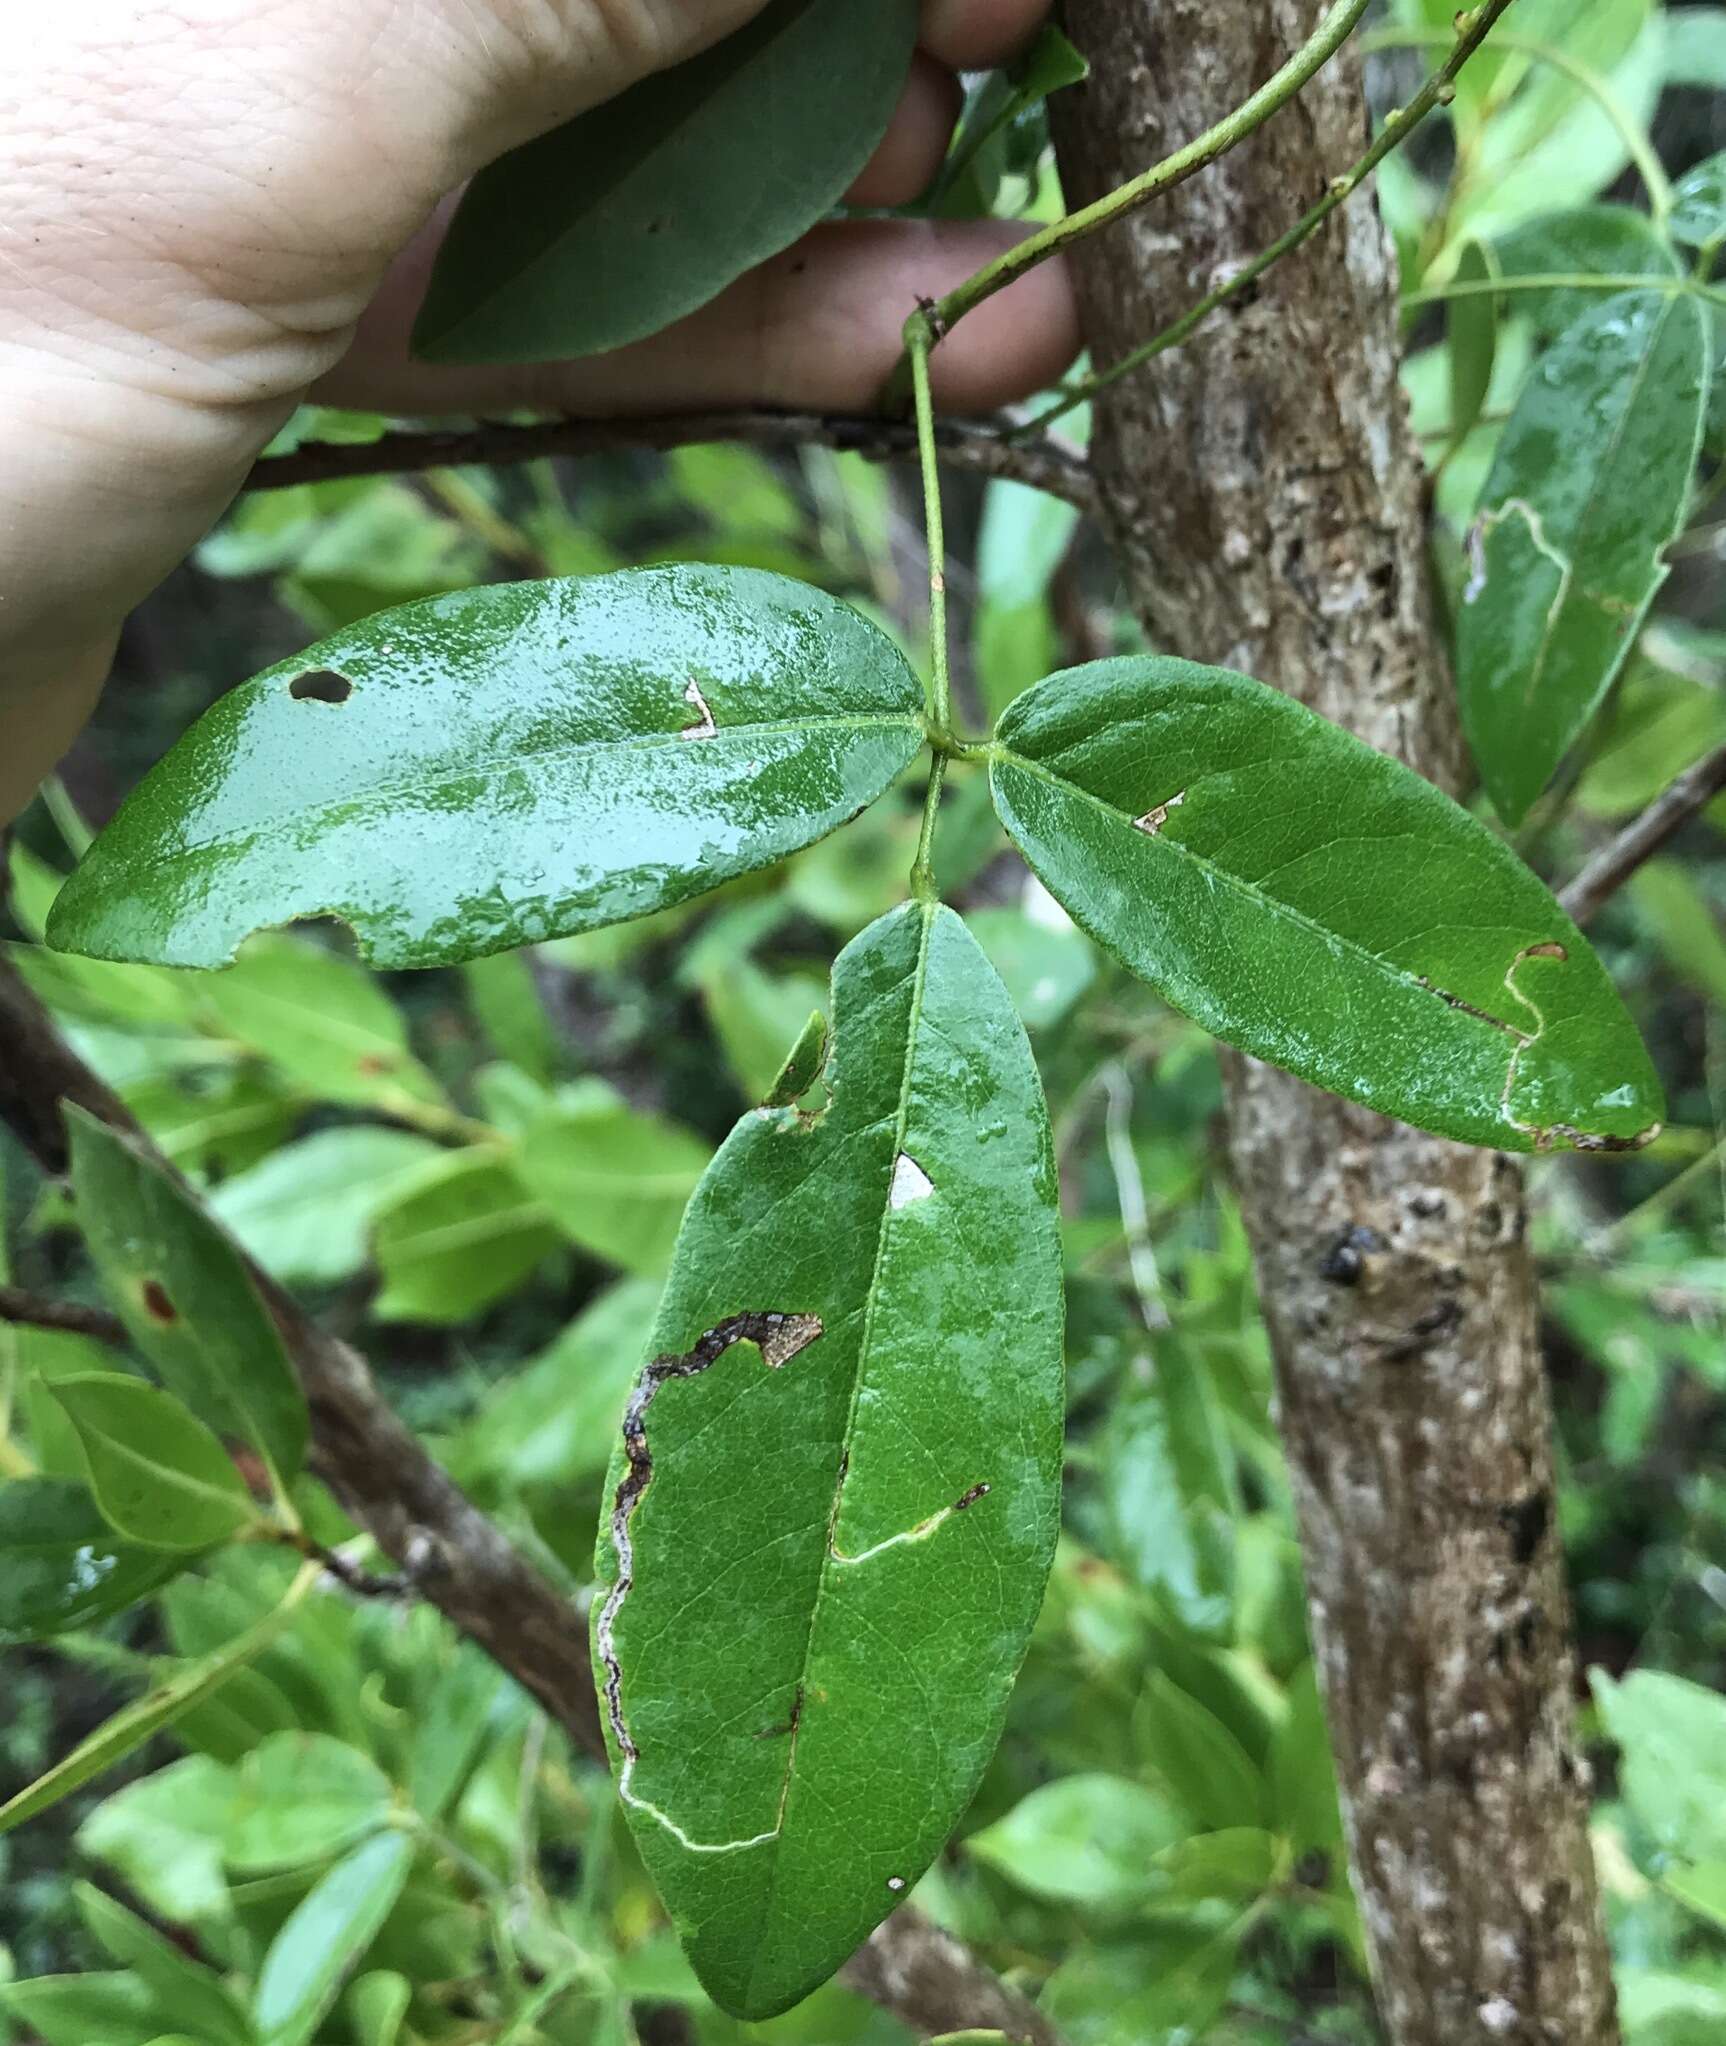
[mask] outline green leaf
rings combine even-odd
[[[1593,1692],[1609,1735],[1622,1748],[1621,1785],[1626,1801],[1662,1851],[1692,1862],[1726,1860],[1726,1697],[1682,1678],[1639,1669],[1617,1683],[1597,1668],[1589,1673]]]
[[[87,1626],[137,1603],[168,1580],[181,1566],[179,1558],[119,1540],[83,1485],[52,1476],[18,1479],[0,1486],[0,1646],[39,1640]]]
[[[1507,823],[1518,824],[1590,719],[1626,656],[1664,575],[1660,553],[1683,524],[1708,391],[1708,332],[1701,308],[1689,297],[1650,294],[1616,296],[1567,329],[1535,367],[1504,431],[1469,537],[1471,571],[1458,616],[1457,679],[1464,726],[1488,792]]]
[[[1703,249],[1711,249],[1726,237],[1726,151],[1721,151],[1699,163],[1678,180],[1673,189],[1673,205],[1665,223],[1669,233],[1681,242]]]
[[[165,2014],[148,1988],[131,1973],[84,1972],[76,1975],[48,1976],[0,1985],[0,2012],[18,2021],[47,2046],[150,2046],[158,2039]]]
[[[1152,1756],[1172,1795],[1188,1809],[1200,1829],[1213,1830],[1260,1826],[1266,1819],[1267,1796],[1262,1776],[1238,1740],[1214,1714],[1157,1670],[1148,1677],[1137,1711],[1147,1753]]]
[[[1629,883],[1631,896],[1675,974],[1726,1013],[1726,938],[1710,904],[1687,869],[1675,860],[1653,860],[1636,872]]]
[[[827,1021],[822,1009],[813,1009],[762,1094],[760,1106],[787,1107],[799,1101],[812,1088],[824,1069],[829,1041]]]
[[[49,1388],[78,1433],[96,1503],[112,1527],[123,1537],[149,1547],[190,1553],[218,1545],[258,1518],[258,1512],[234,1464],[216,1436],[171,1395],[137,1378],[121,1374],[87,1374],[57,1380]]]
[[[472,590],[398,610],[346,631],[227,694],[135,791],[56,900],[49,932],[59,948],[101,956],[218,967],[254,929],[327,912],[350,923],[366,956],[380,966],[440,965],[641,916],[782,858],[854,816],[885,788],[923,744],[920,685],[881,630],[820,591],[757,571],[684,566]]]
[[[1197,1901],[1219,1899],[1240,1904],[1248,1903],[1271,1889],[1278,1874],[1279,1850],[1275,1836],[1258,1827],[1239,1826],[1200,1833],[1175,1844],[1157,1856],[1156,1867],[1168,1880],[1170,1901]]]
[[[216,1692],[232,1674],[260,1654],[285,1627],[318,1573],[308,1566],[278,1606],[212,1655],[182,1667],[167,1681],[104,1722],[49,1771],[0,1807],[0,1834],[4,1834],[71,1794]]]
[[[1497,273],[1507,278],[1568,275],[1594,276],[1646,274],[1677,277],[1682,270],[1674,248],[1646,214],[1628,206],[1603,204],[1569,209],[1525,221],[1494,238],[1491,247]],[[1576,286],[1517,292],[1513,297],[1517,316],[1531,320],[1538,334],[1549,339],[1602,305],[1600,289]]]
[[[489,1041],[502,1056],[539,1082],[550,1084],[561,1062],[561,1045],[537,986],[529,958],[519,953],[499,953],[467,962],[462,970],[471,1006]]]
[[[1153,1901],[1168,1887],[1153,1870],[1157,1857],[1187,1835],[1186,1816],[1162,1794],[1130,1780],[1100,1773],[1066,1777],[1034,1790],[1001,1819],[965,1840],[965,1850],[1029,1893],[1050,1901],[1116,1912]]]
[[[164,2012],[171,2013],[176,2022],[195,2024],[208,2046],[252,2046],[253,2037],[245,2010],[214,1971],[194,1961],[137,1915],[88,1883],[77,1883],[72,1891],[85,1923],[110,1960],[132,1972]]]
[[[258,1262],[282,1281],[332,1285],[357,1273],[366,1262],[368,1229],[375,1213],[444,1154],[430,1140],[409,1132],[365,1125],[323,1130],[270,1154],[253,1167],[220,1183],[209,1196],[208,1209]]]
[[[1339,1858],[1344,1853],[1344,1836],[1327,1727],[1314,1666],[1309,1660],[1289,1685],[1287,1717],[1274,1734],[1269,1767],[1271,1794],[1277,1828],[1298,1853],[1317,1851]]]
[[[1047,678],[1004,716],[990,777],[1002,819],[1040,877],[1080,924],[1174,1005],[1217,1035],[1314,1083],[1438,1133],[1510,1150],[1631,1147],[1651,1136],[1663,1108],[1649,1059],[1594,954],[1545,889],[1506,846],[1428,783],[1291,700],[1242,677],[1156,656],[1102,662]]]
[[[1051,1143],[1035,1067],[1003,989],[956,915],[922,903],[891,912],[844,949],[833,971],[830,1104],[820,1116],[756,1109],[739,1122],[694,1195],[629,1415],[596,1561],[608,1593],[596,1609],[595,1664],[608,1674],[608,1733],[634,1834],[705,1987],[724,2008],[749,2019],[781,2011],[822,1981],[916,1882],[961,1814],[994,1745],[1053,1552],[1060,1462],[1062,1309]]]
[[[904,88],[916,31],[916,0],[772,0],[753,21],[709,49],[502,158],[471,183],[442,247],[413,335],[415,353],[442,361],[529,361],[593,354],[654,332],[705,303],[745,271],[791,245],[835,204],[868,161]]]
[[[274,1734],[243,1759],[237,1772],[236,1802],[224,1841],[224,1857],[229,1866],[242,1872],[296,1866],[328,1859],[379,1828],[391,1808],[393,1793],[388,1779],[370,1757],[342,1741],[321,1733],[294,1731]]]
[[[545,1208],[531,1196],[505,1158],[490,1146],[441,1156],[407,1182],[375,1216],[373,1247],[385,1286],[372,1311],[379,1320],[463,1321],[514,1289],[560,1242]]]
[[[472,1643],[457,1642],[443,1668],[436,1671],[414,1719],[409,1748],[408,1799],[419,1817],[435,1824],[457,1797],[471,1769],[500,1692],[502,1678],[497,1666]]]
[[[344,2004],[350,2014],[357,2046],[395,2046],[412,1997],[412,1986],[405,1976],[379,1969],[354,1980]]]
[[[1633,660],[1613,698],[1610,721],[1575,790],[1574,803],[1583,811],[1606,820],[1627,817],[1654,800],[1679,773],[1726,739],[1726,693],[1708,683],[1644,657]]]
[[[284,1487],[303,1463],[308,1428],[305,1404],[274,1321],[263,1305],[230,1242],[176,1179],[143,1153],[133,1141],[75,1108],[67,1108],[77,1217],[108,1294],[130,1333],[172,1392],[219,1431],[252,1445]]]
[[[159,1917],[181,1924],[220,1920],[229,1913],[229,1893],[222,1871],[222,1848],[236,1795],[231,1770],[203,1755],[193,1755],[130,1783],[101,1802],[78,1829],[78,1850],[104,1863]]]
[[[289,1916],[266,1953],[255,1990],[253,2019],[263,2046],[308,2046],[339,1992],[343,1980],[368,1949],[401,1894],[413,1861],[414,1843],[404,1834],[386,1831],[364,1843],[331,1868]]]
[[[1499,301],[1489,293],[1458,296],[1448,303],[1448,355],[1450,378],[1450,439],[1453,446],[1464,440],[1480,417],[1491,383],[1496,352]],[[1485,282],[1496,274],[1496,259],[1491,246],[1471,241],[1464,246],[1454,274],[1457,282]]]
[[[591,1099],[539,1120],[528,1133],[515,1159],[520,1179],[573,1243],[633,1274],[652,1277],[663,1273],[669,1263],[685,1206],[711,1156],[709,1144],[684,1127],[634,1109],[594,1088]]]
[[[405,1021],[374,975],[320,945],[272,935],[249,944],[234,969],[199,981],[204,1000],[225,1031],[265,1057],[314,1099],[363,1105],[440,1104],[444,1094],[433,1077],[409,1051]]]

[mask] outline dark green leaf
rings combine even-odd
[[[916,31],[916,0],[772,0],[754,20],[712,48],[506,156],[473,180],[443,246],[412,340],[419,355],[447,361],[528,361],[596,353],[652,333],[708,301],[746,270],[789,246],[836,203],[871,156],[904,86]]]
[[[644,915],[778,859],[847,821],[880,793],[922,745],[920,686],[902,656],[879,629],[815,589],[754,571],[677,566],[577,581],[509,584],[416,604],[350,629],[227,694],[137,789],[56,900],[50,932],[56,946],[97,955],[219,967],[252,930],[326,912],[346,920],[375,964],[428,967]]]
[[[193,1553],[222,1543],[259,1516],[243,1481],[217,1437],[171,1395],[133,1376],[103,1373],[68,1377],[54,1382],[50,1390],[76,1429],[87,1465],[92,1495],[111,1526],[123,1537],[149,1547]]]
[[[1448,351],[1450,382],[1450,439],[1453,446],[1465,439],[1480,417],[1491,383],[1497,343],[1498,300],[1490,294],[1456,296],[1448,304]],[[1472,241],[1464,247],[1455,272],[1457,282],[1484,282],[1498,273],[1491,246]]]
[[[212,1426],[255,1447],[282,1486],[292,1481],[303,1459],[308,1428],[304,1401],[273,1319],[263,1307],[231,1243],[179,1183],[125,1137],[74,1108],[67,1111],[78,1219],[110,1297],[134,1339],[172,1391]]]
[[[351,1969],[364,1955],[402,1892],[413,1860],[414,1844],[404,1833],[385,1832],[362,1844],[331,1869],[289,1916],[265,1955],[255,1993],[253,2015],[262,2046],[308,2046]]]
[[[818,1008],[813,1010],[762,1096],[761,1106],[787,1107],[800,1100],[814,1084],[825,1064],[829,1038],[826,1016]]]
[[[1518,824],[1589,720],[1626,656],[1665,572],[1659,557],[1683,521],[1708,393],[1708,330],[1700,307],[1688,296],[1641,293],[1617,296],[1567,329],[1532,371],[1500,442],[1469,538],[1471,572],[1458,616],[1457,681],[1465,729],[1488,791],[1505,821]]]
[[[320,1131],[277,1151],[213,1189],[208,1208],[258,1262],[283,1281],[332,1284],[356,1274],[365,1263],[368,1229],[374,1214],[443,1155],[430,1140],[410,1132],[363,1124]]]
[[[1635,275],[1678,276],[1682,269],[1672,245],[1645,213],[1627,206],[1604,204],[1573,208],[1527,221],[1494,238],[1491,245],[1497,273],[1505,277]],[[1540,337],[1550,339],[1601,305],[1601,290],[1583,285],[1516,292],[1513,302],[1518,316],[1530,319]]]
[[[610,1676],[609,1734],[636,1839],[710,1995],[741,2017],[779,2012],[824,1979],[917,1880],[954,1826],[994,1745],[1053,1550],[1061,1431],[1061,1292],[1049,1131],[1031,1055],[1002,988],[956,915],[919,904],[889,914],[847,947],[834,968],[830,1106],[816,1118],[788,1109],[752,1110],[733,1131],[693,1198],[630,1414],[600,1542],[596,1661]]]
[[[1439,1133],[1505,1149],[1622,1148],[1646,1140],[1661,1116],[1660,1090],[1644,1049],[1594,954],[1545,889],[1501,842],[1427,782],[1278,693],[1238,676],[1160,657],[1130,657],[1062,673],[1029,690],[1004,717],[991,777],[1002,819],[1040,876],[1081,925],[1184,1012],[1220,1036],[1315,1083]]]
[[[1670,234],[1683,243],[1710,250],[1726,236],[1726,151],[1721,151],[1693,167],[1673,186],[1673,204],[1666,223]]]
[[[57,1477],[17,1479],[0,1487],[0,1645],[37,1640],[86,1626],[135,1604],[166,1581],[182,1566],[177,1557],[136,1546],[117,1537],[84,1486]]]

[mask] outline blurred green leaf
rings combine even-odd
[[[1276,1880],[1280,1857],[1276,1837],[1262,1829],[1244,1826],[1196,1834],[1161,1852],[1156,1866],[1169,1879],[1169,1902],[1219,1900],[1240,1904],[1250,1903],[1270,1890]]]
[[[408,1796],[414,1811],[427,1822],[436,1823],[460,1793],[500,1694],[503,1680],[497,1665],[469,1641],[457,1641],[415,1712],[409,1747]]]
[[[568,1238],[589,1252],[636,1275],[653,1277],[667,1268],[685,1207],[711,1155],[711,1146],[684,1127],[634,1109],[595,1088],[591,1100],[566,1107],[536,1124],[524,1138],[516,1161],[521,1180]]]
[[[491,1044],[505,1058],[537,1080],[548,1083],[555,1077],[562,1060],[561,1045],[537,986],[529,957],[522,952],[500,952],[464,963],[462,974],[474,1013]]]
[[[231,1993],[216,1972],[192,1960],[139,1916],[87,1883],[74,1884],[74,1896],[87,1927],[112,1962],[131,1971],[160,2009],[176,2022],[196,2025],[204,2046],[253,2046],[253,2036],[245,2009]]]
[[[1665,223],[1670,234],[1678,240],[1701,249],[1711,249],[1726,236],[1726,151],[1719,152],[1693,167],[1673,186],[1673,205]]]
[[[235,1802],[224,1833],[223,1854],[229,1867],[247,1873],[326,1860],[377,1829],[387,1817],[394,1797],[389,1780],[367,1754],[327,1735],[308,1731],[274,1734],[244,1758],[237,1769]]]
[[[1028,1031],[1052,1030],[1065,1018],[1096,978],[1096,956],[1091,944],[1060,908],[1043,895],[1053,914],[1033,915],[1021,908],[987,907],[969,912],[966,922],[1006,986]]]
[[[484,1147],[444,1154],[404,1183],[374,1214],[373,1249],[385,1285],[372,1311],[379,1320],[451,1323],[465,1320],[514,1289],[560,1242],[547,1210],[524,1186],[503,1153]]]
[[[15,1479],[0,1486],[0,1645],[43,1639],[89,1625],[138,1603],[182,1567],[178,1558],[119,1539],[84,1486],[57,1476]]]
[[[1536,366],[1505,430],[1469,538],[1471,572],[1458,619],[1457,680],[1465,730],[1489,793],[1507,823],[1519,824],[1591,717],[1622,664],[1665,573],[1660,555],[1683,521],[1708,389],[1708,336],[1702,311],[1689,297],[1623,294],[1569,327]]]
[[[1316,1852],[1339,1858],[1344,1850],[1344,1836],[1327,1728],[1313,1663],[1307,1662],[1289,1686],[1287,1716],[1274,1735],[1270,1761],[1271,1800],[1276,1827],[1299,1853]]]
[[[1448,352],[1450,376],[1450,430],[1452,445],[1463,441],[1479,419],[1491,384],[1496,350],[1499,302],[1493,295],[1459,295],[1448,303]],[[1499,273],[1492,245],[1472,241],[1465,244],[1455,270],[1456,282],[1485,282]]]
[[[1185,1815],[1163,1795],[1127,1779],[1096,1774],[1065,1777],[1031,1792],[1007,1816],[965,1839],[965,1849],[1029,1893],[1053,1901],[1110,1911],[1131,1909],[1156,1900],[1169,1887],[1155,1866],[1160,1856],[1187,1836]]]
[[[346,1976],[364,1955],[401,1894],[413,1861],[414,1843],[402,1833],[385,1832],[362,1844],[331,1868],[290,1915],[266,1954],[258,1978],[252,2016],[263,2046],[308,2046],[335,2000]]]
[[[1651,860],[1633,875],[1629,890],[1660,951],[1683,981],[1719,1009],[1726,1010],[1726,938],[1716,914],[1685,867],[1675,860]]]
[[[58,1379],[50,1389],[78,1432],[95,1501],[109,1523],[123,1538],[160,1549],[195,1552],[220,1544],[260,1516],[244,1483],[218,1438],[174,1397],[135,1377],[117,1374],[90,1374]]]
[[[319,1131],[277,1151],[214,1188],[207,1206],[249,1254],[281,1281],[334,1284],[357,1273],[366,1262],[368,1229],[375,1214],[443,1154],[429,1139],[407,1132],[363,1124]]]
[[[901,93],[916,31],[915,0],[773,0],[759,15],[708,50],[643,82],[496,162],[471,183],[444,242],[412,337],[416,354],[439,361],[534,361],[596,353],[651,334],[711,299],[733,279],[793,243],[835,204],[869,159]]]
[[[355,1979],[344,2000],[356,2035],[356,2046],[395,2046],[412,1999],[412,1986],[403,1975],[389,1971],[374,1971]]]
[[[1726,1697],[1679,1677],[1641,1669],[1616,1682],[1598,1667],[1589,1672],[1591,1686],[1608,1733],[1622,1751],[1620,1778],[1624,1797],[1660,1849],[1688,1861],[1726,1861]]]
[[[183,1187],[128,1139],[74,1107],[67,1114],[79,1222],[113,1305],[168,1387],[200,1418],[256,1449],[279,1485],[291,1483],[303,1460],[308,1427],[305,1404],[274,1321],[262,1304],[230,1242]]]
[[[1144,1745],[1172,1795],[1187,1809],[1201,1829],[1221,1830],[1263,1826],[1268,1818],[1266,1785],[1257,1768],[1233,1733],[1205,1706],[1172,1683],[1161,1670],[1153,1670],[1147,1679],[1135,1714],[1143,1728]]]
[[[186,1924],[224,1919],[229,1909],[229,1890],[222,1873],[222,1845],[233,1810],[235,1790],[231,1769],[198,1754],[172,1763],[127,1785],[100,1803],[78,1829],[78,1850],[105,1864],[156,1914],[173,1923]]]
[[[90,1971],[74,1975],[43,1976],[27,1981],[0,1984],[0,2011],[25,2025],[46,2046],[154,2046],[169,2015],[135,1973]]]

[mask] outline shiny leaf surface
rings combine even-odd
[[[748,2018],[779,2012],[821,1982],[916,1881],[949,1834],[991,1753],[1052,1555],[1060,1478],[1062,1301],[1051,1146],[1036,1071],[1005,992],[957,916],[920,904],[891,912],[847,947],[833,971],[832,1103],[814,1118],[790,1108],[752,1110],[735,1129],[695,1193],[627,1417],[601,1529],[595,1643],[619,1787],[640,1847],[706,1988],[725,2008]]]
[[[43,1639],[89,1625],[138,1602],[181,1568],[178,1558],[122,1540],[103,1517],[85,1486],[64,1478],[40,1477],[18,1479],[0,1487],[0,1645]]]
[[[1034,869],[1080,925],[1169,1001],[1218,1036],[1319,1085],[1441,1134],[1506,1149],[1623,1148],[1647,1139],[1663,1112],[1659,1086],[1634,1027],[1590,948],[1545,889],[1506,846],[1430,784],[1279,693],[1240,676],[1169,659],[1128,657],[1061,673],[1030,690],[1003,717],[991,776],[1000,815]]]
[[[1667,219],[1668,231],[1678,240],[1699,248],[1712,248],[1726,237],[1726,151],[1719,152],[1693,167],[1674,186],[1672,208]]]
[[[1664,574],[1660,554],[1682,523],[1706,407],[1708,334],[1702,310],[1689,297],[1637,293],[1614,298],[1565,330],[1533,369],[1503,434],[1469,537],[1470,572],[1457,619],[1457,681],[1465,730],[1488,791],[1506,823],[1520,822],[1592,715],[1626,656]]]
[[[303,1460],[307,1433],[305,1403],[276,1329],[231,1244],[182,1186],[121,1135],[76,1109],[68,1109],[73,1179],[81,1228],[113,1304],[169,1389],[215,1429],[254,1446],[283,1486],[292,1480]]]
[[[708,301],[747,269],[788,247],[836,203],[873,152],[904,86],[916,31],[916,0],[772,0],[754,20],[710,49],[504,157],[472,182],[443,245],[414,333],[415,352],[438,361],[528,361],[595,353],[650,334]]]
[[[760,571],[688,566],[472,590],[379,615],[266,672],[223,698],[137,788],[56,900],[49,932],[57,947],[101,956],[220,967],[252,930],[326,912],[350,924],[366,956],[381,966],[440,965],[633,918],[775,861],[847,821],[880,793],[921,746],[921,693],[914,674],[883,632],[820,591]]]

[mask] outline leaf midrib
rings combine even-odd
[[[921,923],[906,1030],[899,1099],[895,1112],[881,1193],[881,1217],[859,1337],[850,1403],[843,1433],[843,1461],[822,1542],[821,1563],[799,1668],[799,1685],[807,1685],[814,1633],[826,1597],[832,1561],[832,1541],[849,1472],[849,1456],[870,1353],[870,1346],[881,1293],[880,1276],[892,1217],[891,1186],[896,1161],[904,1149],[912,1097],[912,1076],[923,1013],[929,955],[938,912],[936,904],[918,903],[915,912]],[[786,1764],[786,1776],[762,1910],[763,1923],[770,1919],[777,1897],[780,1863],[778,1851],[794,1785],[797,1742],[794,1734]],[[753,1991],[761,1947],[758,1942],[752,1958],[749,1985]]]
[[[718,727],[713,734],[694,739],[681,732],[631,735],[623,739],[589,740],[530,750],[506,757],[499,755],[428,776],[402,776],[347,795],[324,798],[306,807],[250,817],[242,829],[218,832],[150,855],[147,864],[154,867],[182,862],[211,847],[264,838],[287,821],[322,822],[336,812],[359,805],[368,813],[404,794],[424,795],[481,776],[523,767],[537,771],[555,761],[613,752],[654,751],[681,745],[709,750],[724,742],[794,734],[903,728],[921,738],[922,728],[916,713],[906,710],[872,716],[860,714],[776,720]],[[126,854],[124,865],[141,864],[135,855]]]
[[[1454,1005],[1463,997],[1446,998],[1445,992],[1391,963],[1345,933],[1330,928],[1173,837],[1140,833],[1123,810],[1074,782],[1002,744],[998,752],[1000,760],[1077,797],[1096,808],[1122,828],[1185,859],[1273,916],[1303,928],[1329,943],[1339,945],[1376,974],[1430,998],[1448,1015],[1475,1020],[1507,1037],[1524,1049],[1538,1037],[1471,1004],[1460,1009]],[[1546,942],[1538,937],[1530,937],[1529,944]]]

